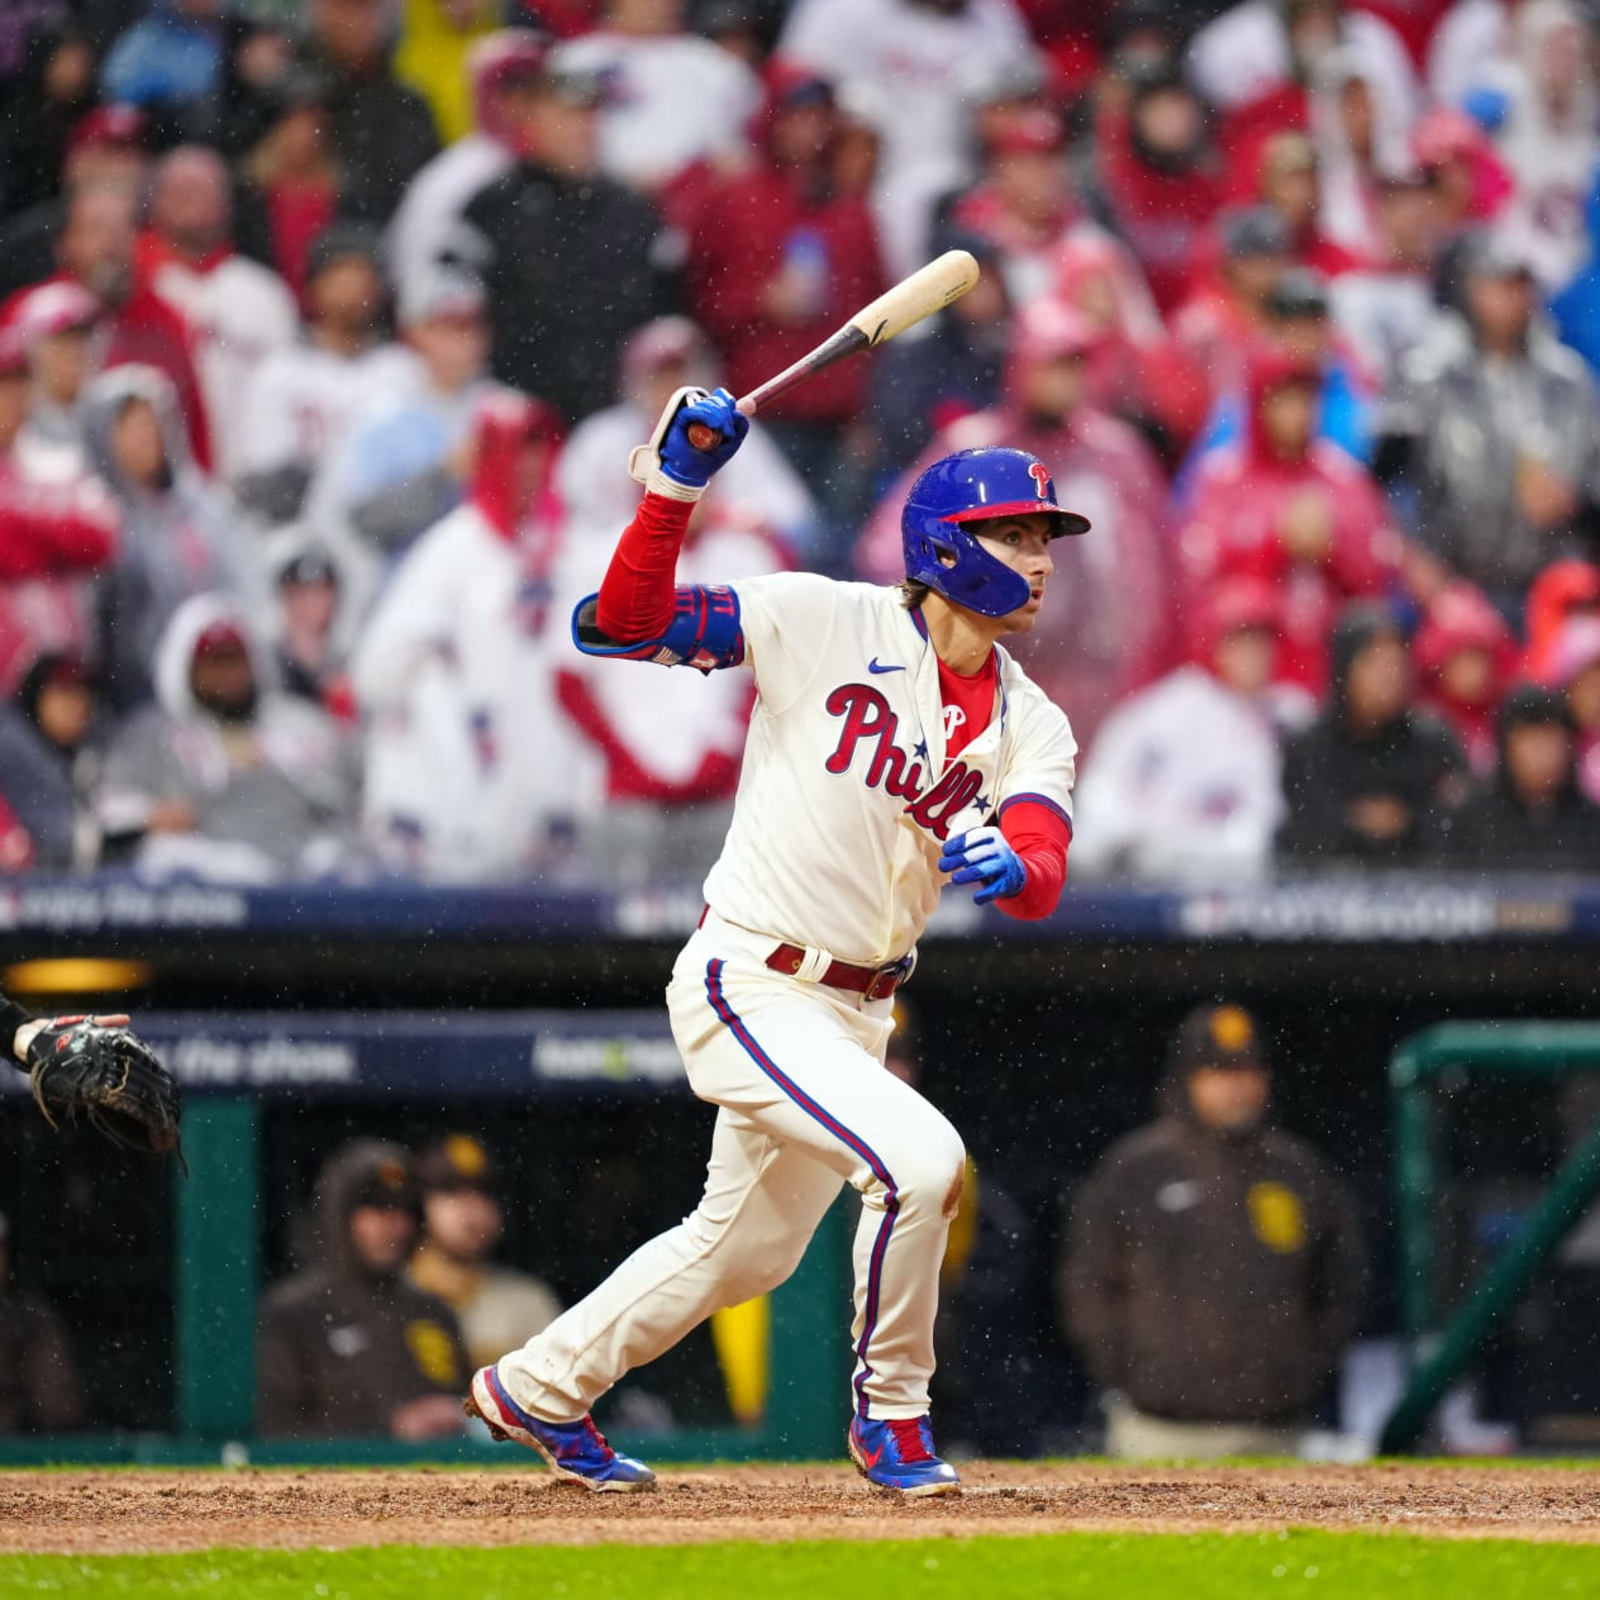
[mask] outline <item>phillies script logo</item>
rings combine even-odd
[[[982,776],[957,760],[923,793],[925,744],[919,744],[913,757],[895,743],[899,720],[882,693],[863,684],[848,684],[835,689],[824,702],[828,714],[844,719],[837,747],[824,764],[827,771],[838,776],[850,770],[859,746],[869,751],[865,784],[911,802],[905,809],[913,820],[942,841],[947,837],[949,820],[973,803],[985,784]]]

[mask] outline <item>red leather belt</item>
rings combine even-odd
[[[910,974],[912,962],[909,955],[883,967],[866,967],[835,960],[825,970],[818,981],[824,985],[859,993],[871,1001],[891,996]],[[765,966],[784,975],[796,976],[805,962],[806,950],[792,944],[780,944],[766,957]]]

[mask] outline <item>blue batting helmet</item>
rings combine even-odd
[[[1050,472],[1035,456],[1015,448],[987,447],[963,450],[935,462],[914,482],[904,505],[901,522],[906,575],[954,603],[986,616],[1003,617],[1026,603],[1031,589],[1027,578],[985,550],[964,524],[1005,516],[1044,514],[1052,522],[1052,537],[1083,534],[1091,527],[1087,517],[1059,508]]]

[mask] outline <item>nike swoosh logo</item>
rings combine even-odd
[[[868,669],[871,674],[881,674],[906,670],[903,665],[881,663],[874,657],[869,663]]]
[[[869,1470],[877,1466],[883,1455],[884,1447],[880,1445],[877,1450],[870,1452],[862,1451],[863,1464]]]

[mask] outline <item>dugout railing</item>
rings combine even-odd
[[[1405,1040],[1393,1055],[1388,1068],[1393,1118],[1403,1326],[1414,1358],[1405,1389],[1385,1422],[1379,1445],[1381,1454],[1407,1454],[1422,1439],[1435,1409],[1453,1384],[1472,1366],[1497,1328],[1600,1193],[1600,1122],[1590,1129],[1559,1169],[1539,1203],[1448,1314],[1445,1309],[1447,1252],[1441,1246],[1444,1170],[1442,1124],[1452,1091],[1483,1075],[1545,1084],[1574,1074],[1600,1072],[1600,1023],[1572,1022],[1444,1023]]]

